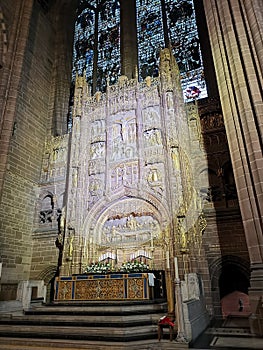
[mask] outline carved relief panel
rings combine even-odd
[[[136,186],[138,182],[138,161],[133,162],[119,163],[116,167],[111,169],[111,190],[115,190],[121,186],[125,186],[132,187]]]
[[[108,134],[109,154],[109,158],[111,162],[115,162],[121,160],[128,160],[132,159],[137,158],[138,152],[137,154],[136,143],[137,136],[136,125],[136,118],[134,113],[128,113],[128,115],[123,114],[121,115],[115,115],[110,118],[110,126]]]

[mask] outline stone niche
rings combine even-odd
[[[43,280],[28,280],[24,281],[20,281],[18,286],[17,293],[17,297],[16,299],[22,303],[22,305],[23,309],[27,309],[30,305],[33,300],[39,300],[43,302],[45,302],[46,298],[46,287]]]

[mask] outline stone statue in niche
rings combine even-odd
[[[120,164],[118,166],[113,169],[112,168],[111,177],[111,186],[114,190],[115,189],[123,185],[126,186],[132,186],[138,182],[138,163],[136,162],[132,162],[128,163]]]
[[[98,200],[102,195],[103,187],[101,179],[92,176],[90,177],[89,190],[89,198],[88,196],[89,207],[93,206]]]
[[[111,135],[112,139],[112,143],[111,156],[112,160],[122,159],[124,150],[123,140],[122,129],[121,124],[117,123],[114,123],[112,127],[112,131]]]
[[[91,128],[91,136],[92,140],[96,139],[96,137],[101,136],[103,136],[105,133],[105,121],[103,120],[97,120],[93,122],[92,121]]]
[[[180,163],[179,156],[178,147],[172,146],[171,149],[171,155],[173,163],[173,166],[175,170],[180,170]]]
[[[196,273],[188,273],[186,277],[188,290],[188,296],[189,300],[194,299],[199,299],[200,297],[200,290],[199,281],[198,277]]]
[[[143,117],[144,123],[147,127],[147,125],[155,126],[155,127],[159,125],[160,123],[160,116],[156,110],[152,108],[148,108],[143,111]]]
[[[168,109],[173,109],[174,105],[173,99],[173,95],[172,92],[167,92],[166,96],[167,106]]]
[[[187,234],[184,230],[183,232],[182,230],[180,238],[181,244],[181,250],[187,250],[188,246],[188,243]]]
[[[127,142],[128,144],[132,144],[136,142],[136,122],[134,118],[133,120],[129,121],[127,125]]]
[[[77,169],[76,167],[72,169],[72,185],[73,187],[77,187],[78,185],[78,167]]]
[[[148,146],[154,146],[161,145],[162,143],[161,137],[161,133],[159,129],[152,128],[154,129],[151,129],[144,131],[144,135],[146,142]]]
[[[151,169],[148,174],[148,175],[147,179],[150,184],[153,184],[158,182],[162,180],[161,179],[160,172],[156,169]]]
[[[89,164],[88,169],[89,175],[94,174],[96,174],[98,170],[97,162],[95,160],[91,160],[90,162],[89,160]]]
[[[66,214],[66,210],[65,205],[63,208],[62,206],[61,213],[59,213],[58,222],[59,233],[64,233],[65,226]]]
[[[113,125],[111,136],[112,141],[111,156],[111,160],[116,160],[126,158],[133,158],[135,151],[134,146],[136,142],[136,122],[134,118],[128,121],[123,119]]]
[[[104,157],[105,153],[105,143],[103,142],[94,142],[96,143],[92,143],[91,146],[90,151],[91,159],[101,158]]]
[[[73,248],[74,234],[72,233],[70,233],[67,239],[67,258],[68,260],[72,260],[73,252]]]
[[[151,168],[147,175],[147,181],[149,185],[153,190],[158,192],[161,193],[163,192],[163,187],[162,176],[159,170],[155,168],[152,169]]]
[[[101,180],[95,178],[90,181],[89,190],[89,192],[91,196],[97,196],[101,194],[102,190],[102,185]]]

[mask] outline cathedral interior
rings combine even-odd
[[[241,311],[247,317],[251,334],[263,336],[263,194],[262,122],[263,108],[263,11],[261,1],[235,0],[53,0],[0,0],[0,103],[1,107],[0,150],[0,303],[42,296],[46,303],[57,301],[83,301],[96,299],[97,282],[102,286],[101,300],[143,299],[164,298],[167,302],[167,315],[178,322],[178,334],[191,340],[199,335],[212,320],[225,318]],[[158,286],[153,293],[146,288],[144,278],[150,284],[151,275]],[[124,290],[114,278],[119,272],[124,277]],[[96,280],[96,275],[111,276],[104,285]],[[129,278],[132,273],[141,277],[135,287]]]

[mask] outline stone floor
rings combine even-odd
[[[190,346],[191,349],[203,349],[230,350],[242,350],[263,349],[263,337],[258,337],[252,336],[249,330],[248,323],[248,319],[239,315],[229,315],[229,317],[224,320],[218,320],[210,327],[192,344]]]

